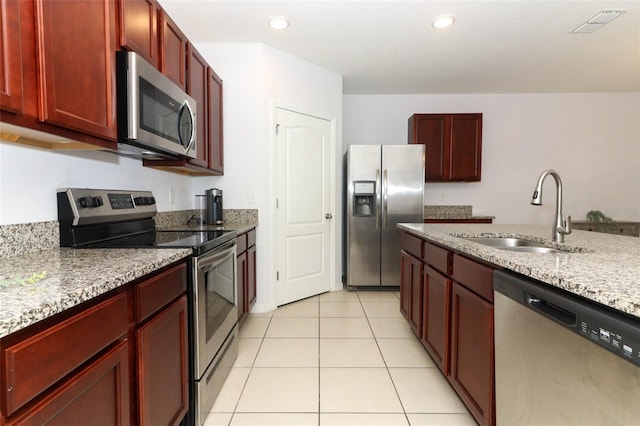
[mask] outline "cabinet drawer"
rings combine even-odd
[[[407,233],[404,231],[401,235],[401,249],[419,259],[422,258],[422,248],[423,240],[417,237]]]
[[[140,323],[186,291],[187,283],[186,263],[182,263],[153,277],[142,282],[135,287],[135,303],[136,321]]]
[[[254,228],[247,233],[247,247],[250,247],[256,244],[256,232],[255,228]]]
[[[241,254],[242,252],[246,251],[247,247],[247,233],[239,234],[236,238],[236,242],[237,246],[236,248],[237,254]]]
[[[493,303],[493,269],[462,256],[455,254],[453,256],[453,279],[487,300]]]
[[[128,426],[130,422],[129,373],[128,358],[129,348],[126,340],[117,345],[59,386],[34,406],[20,416],[13,418],[7,422],[7,426],[22,425],[71,425],[85,422],[94,425],[115,425]]]
[[[126,293],[121,293],[85,311],[23,341],[3,349],[5,386],[1,387],[2,397],[7,417],[50,386],[81,365],[117,339],[126,334],[128,325]]]
[[[424,242],[424,256],[422,260],[430,265],[434,268],[445,274],[450,275],[452,266],[452,253],[447,250],[427,242]]]

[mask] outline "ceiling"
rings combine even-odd
[[[640,1],[537,0],[521,1],[494,0],[456,1],[369,1],[363,0],[341,1],[330,0],[266,1],[224,0],[158,0],[193,43],[263,43],[342,75],[344,94],[506,93],[569,92],[640,92]],[[603,9],[621,9],[627,12],[591,34],[576,34],[571,31]],[[442,13],[455,16],[455,24],[448,29],[437,30],[430,25],[433,19]],[[267,27],[268,18],[275,15],[285,16],[290,22],[290,28],[278,32]]]

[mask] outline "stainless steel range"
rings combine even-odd
[[[157,212],[154,195],[148,191],[81,189],[64,189],[57,192],[61,247],[86,248],[190,248],[193,253],[189,259],[190,279],[188,290],[189,310],[190,392],[190,409],[183,423],[190,425],[202,425],[222,386],[237,355],[236,246],[236,232],[222,230],[208,231],[188,229],[178,230],[156,230],[154,217]]]

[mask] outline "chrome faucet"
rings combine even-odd
[[[550,175],[554,178],[556,185],[557,192],[555,218],[555,222],[553,226],[552,235],[553,241],[560,243],[564,242],[564,235],[571,233],[571,217],[567,215],[566,219],[563,219],[562,214],[562,183],[560,177],[556,171],[550,169],[544,171],[539,177],[532,197],[531,204],[534,205],[542,205],[542,189],[545,178]]]

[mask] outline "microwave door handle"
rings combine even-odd
[[[185,100],[178,110],[177,131],[178,138],[180,143],[185,149],[185,153],[189,151],[192,147],[195,141],[196,123],[191,109],[189,103]],[[191,132],[189,138],[189,140],[186,144],[182,137],[181,128],[182,116],[186,111],[189,115],[191,123]]]

